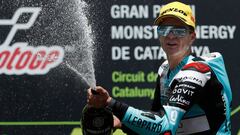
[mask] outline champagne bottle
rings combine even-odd
[[[101,108],[97,108],[91,107],[87,105],[83,108],[81,120],[82,132],[83,135],[112,135],[113,133],[113,115],[111,111],[108,107]],[[92,93],[94,94],[98,94],[97,93],[96,91],[92,89]]]

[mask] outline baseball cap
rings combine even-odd
[[[175,1],[177,2],[172,2],[164,6],[160,9],[160,13],[156,20],[154,21],[154,25],[160,25],[165,17],[175,17],[183,21],[185,24],[190,26],[194,28],[195,30],[195,18],[192,13],[192,11],[189,5],[184,4],[184,3],[179,2]]]

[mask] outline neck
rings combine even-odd
[[[190,51],[189,53],[187,53],[181,56],[177,55],[178,56],[167,56],[168,61],[170,70],[174,69],[186,56],[190,55]]]

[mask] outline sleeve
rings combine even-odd
[[[178,124],[183,116],[185,112],[186,111],[182,109],[177,107],[171,106],[164,106],[165,114],[163,115],[158,114],[154,114],[151,112],[143,111],[132,107],[118,101],[115,101],[114,106],[112,109],[113,113],[120,119],[121,119],[122,124],[129,128],[133,131],[141,135],[152,134],[150,135],[169,134],[175,134],[175,132],[178,126]],[[121,106],[120,108],[116,106]]]
[[[160,77],[158,74],[158,76],[155,89],[154,97],[151,108],[151,111],[157,112],[161,109],[162,109],[161,101],[160,94]]]
[[[159,68],[158,70],[158,74],[155,90],[154,97],[151,108],[151,111],[156,112],[158,112],[163,109],[161,99],[161,90],[160,90],[161,88],[160,79],[162,75],[162,74],[166,68],[169,69],[167,68],[168,66],[168,62],[166,59],[166,62],[165,60]]]
[[[164,115],[158,114],[154,114],[150,112],[140,110],[123,103],[116,101],[112,104],[113,112],[118,118],[120,118],[123,124],[139,134],[143,134],[144,135],[149,134],[153,135],[166,134],[164,133],[171,134],[175,134],[179,124],[186,111],[194,104],[197,100],[198,95],[209,79],[210,73],[210,68],[206,65],[195,63],[193,64],[187,65],[175,76],[171,85],[171,90],[169,100],[169,105],[163,107],[164,111]]]
[[[162,110],[163,108],[161,104],[160,93],[160,76],[159,74],[157,78],[155,90],[154,97],[151,108],[151,111],[155,112],[159,112],[161,108]],[[136,133],[134,132],[129,128],[123,124],[122,123],[122,128],[121,128],[125,134],[126,133],[132,135],[136,135]]]

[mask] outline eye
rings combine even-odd
[[[171,30],[172,30],[173,26],[161,25],[160,27],[159,25],[157,29],[159,36],[167,36]]]
[[[184,28],[177,28],[172,30],[175,35],[179,37],[183,37],[187,34],[187,30]]]

